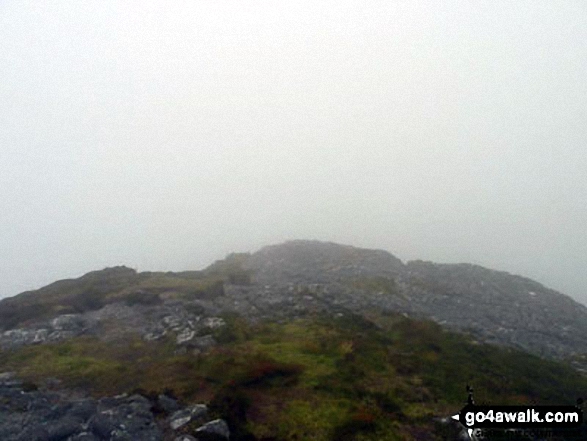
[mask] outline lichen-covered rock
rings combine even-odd
[[[202,326],[208,328],[212,329],[216,329],[226,325],[226,323],[223,318],[217,317],[209,317],[202,320]]]
[[[55,318],[51,321],[51,326],[54,330],[61,331],[76,331],[82,329],[84,326],[84,321],[80,314],[64,314],[66,315],[61,315]]]
[[[190,341],[195,337],[196,333],[193,329],[188,328],[183,330],[177,335],[176,342],[179,345],[186,343]]]
[[[177,411],[169,418],[169,424],[172,429],[175,430],[193,421],[202,420],[206,417],[208,410],[206,405],[200,404],[196,404],[185,409]]]

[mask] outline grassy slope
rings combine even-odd
[[[183,402],[208,401],[214,413],[229,420],[236,439],[323,440],[408,440],[435,431],[433,417],[449,415],[460,409],[466,396],[465,385],[470,382],[475,388],[477,402],[498,404],[547,403],[570,404],[587,389],[587,380],[564,365],[511,350],[476,344],[465,336],[449,333],[431,322],[410,320],[394,315],[372,317],[380,327],[357,317],[328,318],[316,317],[281,323],[248,324],[236,317],[228,318],[229,325],[215,335],[221,344],[204,356],[174,355],[174,342],[148,343],[139,339],[119,344],[108,344],[89,338],[81,338],[59,344],[29,347],[0,354],[0,371],[13,370],[32,382],[40,383],[46,377],[57,377],[69,386],[86,388],[97,395],[118,393],[138,389],[154,392],[172,390]]]

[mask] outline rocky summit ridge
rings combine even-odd
[[[312,357],[320,358],[330,345],[344,379],[344,394],[350,394],[344,373],[371,369],[370,363],[360,364],[378,335],[388,332],[386,319],[399,320],[402,338],[395,337],[398,348],[372,352],[397,364],[385,378],[395,392],[388,397],[359,384],[356,397],[366,396],[365,401],[335,433],[373,429],[377,417],[360,407],[376,399],[378,408],[405,422],[408,405],[402,405],[397,396],[420,406],[434,395],[416,374],[424,375],[426,368],[400,343],[405,339],[425,340],[442,333],[438,325],[410,318],[433,320],[444,328],[470,334],[459,342],[473,352],[484,342],[512,347],[544,357],[570,360],[577,369],[557,370],[556,363],[519,353],[493,370],[509,385],[516,384],[502,370],[522,359],[545,372],[566,372],[556,377],[561,384],[587,365],[587,307],[530,279],[469,264],[450,265],[419,261],[405,263],[386,251],[364,249],[332,243],[300,240],[266,247],[254,253],[233,253],[200,271],[168,272],[141,272],[122,266],[91,272],[79,278],[62,281],[0,301],[0,401],[0,440],[64,440],[68,441],[131,440],[174,441],[254,439],[245,429],[251,397],[269,399],[268,410],[282,407],[268,391],[273,387],[285,394],[304,370],[318,369],[327,389],[332,391],[335,377]],[[299,353],[306,357],[306,366],[254,354],[255,344],[273,346],[279,331],[266,323],[283,325],[290,333],[275,354]],[[448,340],[419,344],[423,361],[440,358],[443,344],[452,350]],[[437,439],[412,424],[413,439]],[[256,343],[251,342],[250,329],[265,330]],[[234,341],[243,341],[244,355],[229,346]],[[315,391],[315,380],[308,376],[312,388],[300,386],[298,393]],[[335,345],[332,334],[347,332]],[[521,383],[520,390],[526,394],[534,394]],[[179,399],[167,384],[179,388]],[[263,415],[252,413],[252,417],[263,421]],[[321,324],[312,323],[308,318],[319,318]],[[336,330],[323,328],[337,322]],[[221,370],[231,371],[225,379]],[[134,381],[143,374],[146,381]]]
[[[361,249],[348,246],[308,241],[293,241],[281,245],[269,246],[250,256],[246,264],[255,276],[258,284],[266,287],[264,293],[274,301],[292,307],[296,301],[285,293],[306,292],[299,302],[308,302],[312,296],[313,302],[351,309],[360,314],[372,309],[396,311],[419,317],[429,318],[450,329],[469,332],[486,342],[516,347],[539,355],[551,357],[566,357],[587,353],[587,308],[569,297],[528,278],[469,264],[439,264],[421,261],[410,261],[405,264],[386,251]]]
[[[202,270],[175,273],[139,272],[123,266],[89,273],[79,279],[59,281],[38,290],[26,292],[0,301],[0,347],[4,348],[59,340],[86,334],[114,340],[128,333],[139,333],[146,339],[156,339],[174,332],[178,343],[202,348],[214,343],[202,331],[222,324],[221,314],[236,313],[252,320],[296,316],[314,312],[369,314],[373,311],[393,311],[420,318],[429,318],[449,329],[467,332],[485,342],[515,347],[542,356],[558,358],[580,357],[587,352],[587,308],[569,297],[530,279],[469,264],[439,264],[421,261],[403,262],[386,251],[365,249],[325,242],[297,240],[265,247],[254,253],[234,253]]]

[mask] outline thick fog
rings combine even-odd
[[[387,250],[403,260],[419,259],[441,262],[469,262],[528,276],[587,303],[587,8],[583,1],[407,1],[403,2],[299,1],[41,1],[12,0],[0,2],[0,297],[121,263],[139,270],[197,270],[232,251],[249,251],[290,239],[316,239]]]

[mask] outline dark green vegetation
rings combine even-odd
[[[146,342],[138,339],[120,344],[107,343],[86,337],[55,344],[31,346],[0,354],[0,371],[15,371],[31,384],[42,384],[46,378],[55,377],[63,381],[64,386],[83,388],[98,396],[141,390],[148,394],[170,391],[184,402],[209,402],[213,415],[225,418],[231,427],[234,439],[267,440],[407,440],[424,439],[423,434],[438,433],[440,438],[441,429],[433,418],[451,415],[461,408],[466,397],[465,384],[474,385],[477,403],[512,404],[571,404],[587,390],[587,380],[565,365],[511,350],[478,344],[466,336],[446,332],[433,322],[412,320],[396,315],[373,314],[369,320],[349,315],[336,318],[316,316],[281,323],[269,322],[252,325],[237,317],[226,317],[228,325],[216,331],[217,346],[204,354],[175,354],[174,341]]]

